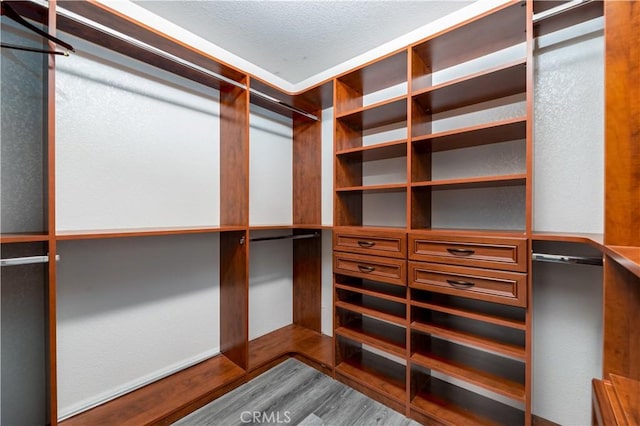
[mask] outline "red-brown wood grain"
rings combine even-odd
[[[318,224],[322,222],[321,215],[322,211],[321,200],[322,185],[321,174],[322,170],[321,157],[322,142],[321,133],[321,121],[313,121],[303,116],[294,116],[293,121],[293,151],[292,155],[293,181],[293,224]],[[317,116],[321,117],[321,111],[316,111]]]

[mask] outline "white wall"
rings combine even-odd
[[[75,38],[65,35],[78,52],[56,62],[56,206],[58,230],[116,229],[120,228],[219,225],[219,107],[217,90],[213,90]]]
[[[283,225],[292,224],[293,218],[293,178],[292,163],[293,137],[292,120],[257,106],[251,105],[250,124],[250,180],[249,203],[249,225]]]
[[[293,240],[282,239],[254,242],[250,244],[249,281],[249,341],[289,324],[293,323]],[[251,237],[268,237],[288,234],[290,230],[271,230],[267,231],[251,231]]]
[[[324,226],[333,226],[333,189],[334,143],[333,107],[322,110],[321,137],[321,198],[322,212],[321,221]]]
[[[65,241],[58,244],[61,259],[58,264],[57,286],[58,308],[58,396],[59,416],[63,417],[132,389],[219,352],[219,236],[215,234],[196,234],[190,235],[94,240]]]
[[[601,18],[540,38],[534,55],[535,69],[534,106],[535,110],[534,131],[534,231],[545,231],[603,233],[604,176],[604,55],[603,20]]]

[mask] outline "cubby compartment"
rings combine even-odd
[[[524,232],[526,223],[526,179],[521,175],[506,176],[502,179],[479,180],[468,182],[450,182],[444,185],[419,185],[411,188],[411,229],[433,229],[480,230],[490,232]]]
[[[372,390],[389,398],[400,407],[404,407],[406,395],[406,366],[391,358],[379,355],[370,350],[366,349],[366,345],[338,335],[335,339],[336,366],[335,371],[338,378],[345,377],[361,386]]]
[[[407,221],[407,189],[406,184],[392,184],[388,185],[380,185],[358,189],[337,189],[334,201],[334,226],[382,227],[405,228]]]
[[[356,289],[346,288],[337,286],[335,289],[335,305],[337,316],[342,311],[347,311],[353,313],[366,315],[379,320],[402,326],[406,325],[407,315],[407,307],[406,302],[401,301],[402,299],[395,297],[390,298],[378,293],[371,294],[370,292],[365,293]]]
[[[406,328],[378,320],[372,317],[346,310],[337,310],[335,334],[372,347],[399,357],[406,357]]]
[[[525,411],[503,403],[451,383],[440,376],[434,371],[412,362],[410,367],[411,383],[411,416],[425,423],[434,420],[448,424],[498,425],[511,426],[525,423]]]
[[[458,315],[451,310],[445,312],[440,308],[430,309],[433,305],[430,301],[429,295],[418,295],[416,290],[413,290],[411,306],[411,329],[423,333],[462,344],[475,346],[494,353],[523,361],[526,359],[525,337],[525,330],[503,325]],[[423,304],[420,299],[429,301]]]
[[[411,333],[411,362],[444,375],[463,381],[519,402],[524,402],[526,397],[525,386],[525,379],[526,371],[524,362],[499,355],[470,346],[459,344],[431,333],[425,333],[412,328]]]

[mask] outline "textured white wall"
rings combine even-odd
[[[332,337],[333,334],[333,242],[332,240],[333,234],[331,230],[322,230],[322,267],[321,276],[322,282],[321,305],[321,332]]]
[[[219,107],[217,91],[213,90],[75,38],[67,36],[78,52],[56,63],[56,206],[58,230],[75,230],[173,226],[219,225]]]
[[[293,240],[270,240],[250,243],[249,304],[249,340],[254,339],[275,330],[293,323]],[[263,237],[283,235],[288,234],[289,230],[279,230],[257,231],[251,232],[251,237]]]
[[[293,218],[292,206],[293,188],[292,163],[293,133],[291,120],[260,107],[252,105],[250,119],[250,170],[249,221],[250,225],[271,225],[292,224]]]
[[[60,257],[57,279],[58,395],[59,416],[63,417],[139,386],[182,367],[219,353],[219,235],[208,234],[60,242],[58,246]]]
[[[604,175],[604,61],[603,20],[600,18],[541,38],[534,56],[536,76],[535,84],[534,157],[534,231],[545,231],[603,233]]]

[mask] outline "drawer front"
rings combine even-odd
[[[448,236],[409,234],[409,259],[414,260],[495,269],[523,272],[527,272],[527,238],[484,237]]]
[[[406,258],[406,234],[399,232],[375,232],[375,235],[371,232],[347,231],[336,231],[334,234],[334,250],[379,256],[402,258]]]
[[[522,307],[527,307],[527,275],[520,273],[487,270],[446,265],[417,262],[409,262],[409,285],[413,288],[498,303]]]
[[[338,252],[334,252],[334,272],[340,274],[362,278],[393,284],[406,286],[406,261],[397,259],[362,255]]]

